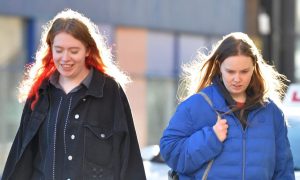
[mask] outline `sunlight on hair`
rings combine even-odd
[[[283,96],[286,89],[286,85],[285,83],[289,81],[285,76],[276,71],[275,67],[266,63],[263,58],[259,50],[254,43],[248,36],[248,35],[241,32],[234,32],[224,36],[214,45],[212,46],[212,50],[207,53],[203,47],[198,51],[198,55],[190,62],[182,65],[182,75],[180,79],[177,97],[180,102],[186,99],[192,95],[198,92],[212,83],[212,79],[220,74],[218,67],[224,59],[223,57],[225,53],[233,53],[231,54],[225,55],[227,57],[237,55],[247,52],[251,54],[244,54],[244,55],[252,57],[253,61],[257,64],[257,71],[262,77],[257,77],[261,81],[262,91],[262,96],[261,101],[265,101],[269,98],[273,100],[276,104],[280,105]],[[243,52],[239,48],[241,43],[245,46]],[[221,56],[223,59],[220,60]]]
[[[35,56],[35,62],[25,68],[25,75],[23,80],[19,86],[19,102],[25,101],[28,96],[32,96],[31,91],[36,91],[32,87],[37,81],[40,76],[46,69],[45,68],[50,64],[45,62],[51,52],[51,48],[47,41],[47,37],[52,26],[54,22],[58,19],[75,19],[79,21],[84,24],[87,28],[89,33],[96,45],[99,52],[98,56],[101,57],[94,60],[102,66],[104,73],[113,78],[124,88],[129,81],[130,83],[130,78],[123,72],[119,68],[117,64],[114,60],[112,55],[111,50],[107,45],[107,41],[104,36],[100,34],[98,26],[93,23],[90,19],[86,17],[82,14],[77,12],[70,9],[66,9],[59,13],[51,20],[42,27],[43,30],[41,35],[40,44]],[[52,62],[53,62],[53,60],[49,60]]]

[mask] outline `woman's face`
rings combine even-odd
[[[251,57],[242,55],[239,55],[235,56],[231,56],[225,59],[221,65],[220,68],[222,79],[225,86],[235,101],[241,102],[245,102],[246,98],[246,94],[245,92],[251,80],[252,75],[254,70],[254,67],[253,62]]]
[[[62,32],[58,34],[54,37],[54,38],[52,46],[52,52],[54,63],[57,69],[61,76],[59,77],[64,78],[66,78],[64,79],[73,81],[80,80],[87,75],[89,71],[85,64],[85,59],[88,55],[89,53],[86,48],[82,42],[76,39],[71,35],[67,33],[63,32]]]

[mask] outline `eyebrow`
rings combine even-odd
[[[243,69],[242,69],[238,71],[243,71],[250,70],[252,68],[250,67]],[[225,67],[225,70],[230,71],[236,71],[238,70],[230,69]]]
[[[68,47],[70,48],[66,48],[69,49],[80,49],[80,47]],[[52,47],[56,48],[65,49],[63,47],[59,46],[57,46],[57,45]]]

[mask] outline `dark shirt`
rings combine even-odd
[[[216,77],[213,79],[213,83],[216,84],[219,91],[223,96],[229,108],[232,110],[234,109],[233,113],[239,120],[244,130],[247,126],[247,121],[249,112],[261,106],[260,104],[255,104],[251,106],[247,107],[245,107],[246,102],[245,102],[241,104],[241,102],[236,102],[232,97],[221,80],[221,78],[220,77]],[[247,97],[246,100],[247,102]],[[248,94],[247,96],[249,96]]]
[[[81,98],[86,92],[90,84],[92,78],[93,68],[87,76],[81,83],[81,84],[73,89],[67,94],[64,91],[58,81],[59,77],[59,73],[55,72],[49,79],[50,87],[49,91],[50,101],[50,108],[48,112],[47,118],[39,132],[39,141],[45,145],[40,146],[35,160],[35,167],[34,179],[69,179],[71,175],[68,173],[72,172],[66,168],[71,167],[75,157],[69,150],[71,142],[76,140],[76,134],[67,135],[70,128],[70,120],[69,116],[71,111]],[[74,129],[73,132],[77,132]]]
[[[215,78],[214,77],[213,81],[217,86],[218,89],[223,96],[225,100],[227,105],[229,106],[231,110],[237,106],[237,103],[232,97],[228,91],[219,77]],[[250,111],[244,111],[246,112],[241,115],[241,110],[244,106],[239,107],[233,111],[233,113],[239,120],[244,130],[246,128],[247,124],[248,112]]]

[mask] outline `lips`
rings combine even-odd
[[[241,87],[243,85],[232,85],[235,87]]]
[[[238,89],[242,88],[242,85],[232,85],[232,86],[234,89]]]
[[[60,65],[63,70],[71,70],[73,66],[73,64],[62,64]]]

